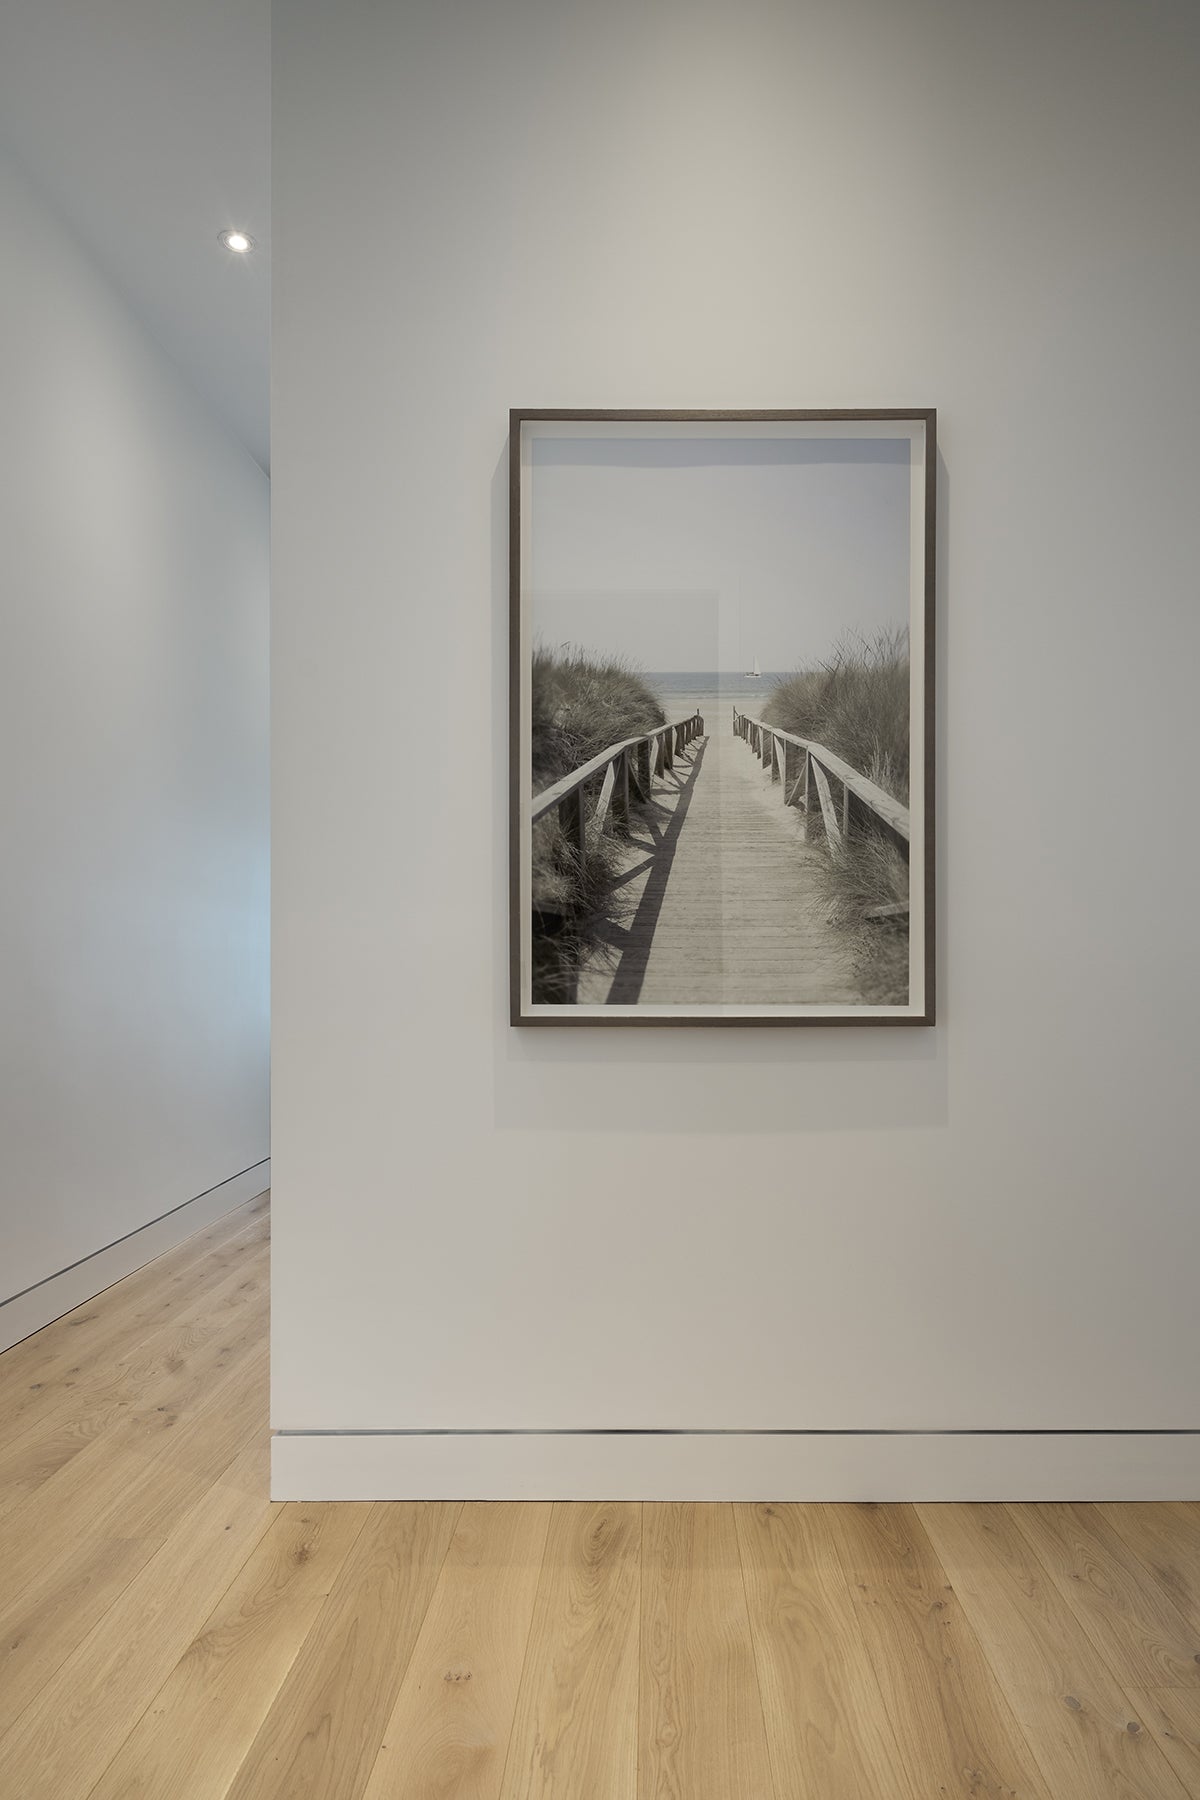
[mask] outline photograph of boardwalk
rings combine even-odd
[[[702,419],[521,415],[514,438],[513,679],[514,748],[513,1022],[929,1021],[927,667],[930,628],[928,442],[933,421],[924,415]]]

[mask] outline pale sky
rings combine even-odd
[[[599,655],[622,655],[648,671],[743,670],[756,654],[763,670],[785,670],[822,660],[847,628],[871,636],[881,628],[904,629],[909,621],[909,447],[907,439],[579,439],[542,437],[532,444],[530,617],[533,639],[552,648],[569,642]]]

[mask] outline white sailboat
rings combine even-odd
[[[754,657],[754,665],[752,670],[748,670],[744,672],[744,678],[749,679],[761,679],[761,671],[757,652]]]

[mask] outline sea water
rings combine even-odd
[[[645,671],[643,677],[659,696],[669,721],[680,719],[698,710],[704,715],[706,731],[732,730],[733,710],[759,717],[777,682],[788,678],[789,671],[764,671],[758,679],[739,671]]]

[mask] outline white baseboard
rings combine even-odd
[[[269,1158],[182,1204],[0,1304],[0,1353],[95,1296],[108,1287],[270,1187],[270,1162]]]
[[[299,1501],[418,1499],[785,1501],[1079,1499],[1140,1500],[1200,1498],[1200,1432],[1111,1433],[789,1434],[751,1433],[277,1433],[272,1445],[272,1498]]]

